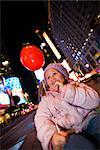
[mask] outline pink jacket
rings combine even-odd
[[[66,129],[68,129],[72,128],[76,130],[76,133],[80,132],[87,127],[88,123],[89,123],[90,119],[94,117],[95,113],[96,112],[92,110],[95,108],[99,105],[100,101],[100,99],[96,91],[83,83],[78,83],[78,86],[72,83],[73,84],[68,84],[64,86],[61,93],[48,91],[39,104],[39,106],[35,116],[35,124],[37,131],[37,137],[41,143],[43,150],[50,150],[50,141],[55,131],[56,132],[57,131],[55,123],[62,127]]]

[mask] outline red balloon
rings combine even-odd
[[[42,66],[43,68],[44,62],[45,64],[44,56],[42,52],[38,47],[32,45],[28,45],[24,47],[23,47],[20,54],[20,60],[24,67],[31,71],[34,71],[40,69]]]

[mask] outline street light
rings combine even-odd
[[[47,32],[43,32],[43,36],[50,47],[53,52],[57,58],[59,60],[61,57],[60,53],[58,51],[50,39],[46,33]]]
[[[3,66],[7,66],[9,63],[9,61],[7,60],[3,61],[2,64]]]

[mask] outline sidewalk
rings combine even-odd
[[[25,139],[23,144],[22,145],[19,150],[42,150],[41,144],[40,143],[36,137],[36,132],[32,132],[30,133],[29,133]]]
[[[20,146],[26,144],[24,145],[28,145],[25,143],[29,143],[27,144],[29,145],[33,144],[36,138],[36,133],[35,126],[33,120],[33,119],[35,112],[33,111],[32,113],[28,114],[23,118],[18,119],[14,122],[13,123],[10,127],[5,128],[4,131],[4,135],[3,133],[0,137],[0,141],[2,150],[19,150]],[[6,129],[8,128],[8,130]]]
[[[30,113],[28,114],[26,114],[22,116],[20,116],[14,119],[7,125],[6,124],[4,125],[0,125],[0,136],[4,135],[6,132],[7,132],[17,124],[22,121],[30,115]]]
[[[42,148],[40,142],[37,140],[36,135],[36,131],[34,132],[32,132],[28,134],[25,138],[23,136],[23,138],[19,140],[19,142],[14,145],[7,150],[42,150]]]

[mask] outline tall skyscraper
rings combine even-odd
[[[54,39],[57,45],[65,56],[69,63],[72,68],[74,69],[79,65],[81,69],[84,74],[87,73],[96,68],[96,67],[100,62],[99,63],[100,53],[100,1],[52,1],[48,0],[48,18],[50,22],[51,26],[51,31]]]

